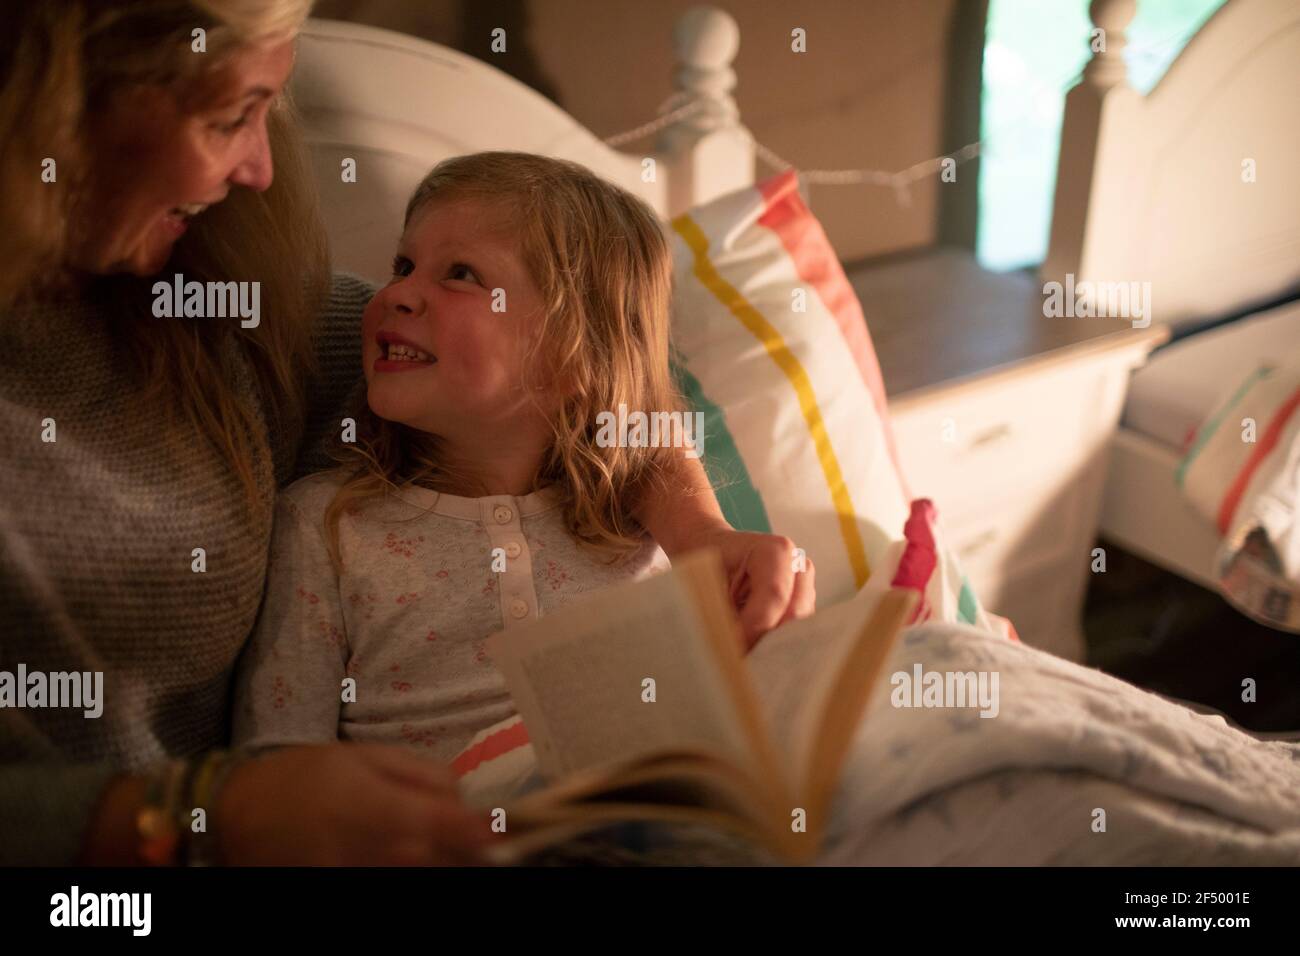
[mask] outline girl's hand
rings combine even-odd
[[[731,597],[740,617],[744,650],[749,651],[763,634],[785,621],[810,615],[815,607],[814,569],[811,559],[795,553],[795,544],[784,536],[736,531],[725,520],[700,459],[678,459],[680,490],[677,494],[644,496],[638,507],[637,518],[670,558],[694,549],[711,546],[720,549],[731,587]]]
[[[492,838],[487,819],[462,805],[451,769],[394,746],[346,743],[289,747],[253,758],[234,768],[219,794],[212,822],[223,862],[234,865],[438,865],[482,862],[479,854]]]
[[[795,543],[785,536],[739,531],[725,525],[702,534],[693,541],[693,547],[713,546],[720,550],[729,581],[731,598],[740,618],[744,650],[749,651],[766,632],[789,620],[810,616],[815,608],[815,570],[811,558],[797,553]]]

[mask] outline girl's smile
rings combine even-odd
[[[380,353],[373,362],[373,369],[376,373],[410,371],[431,368],[437,361],[437,357],[409,339],[392,331],[381,329],[375,336]]]

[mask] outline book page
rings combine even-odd
[[[708,638],[694,599],[680,581],[690,562],[656,577],[614,587],[545,617],[526,627],[502,632],[489,639],[488,649],[503,673],[532,741],[542,775],[551,780],[585,768],[631,760],[660,749],[700,749],[749,768],[754,762],[754,746],[738,712],[731,688]]]
[[[880,596],[840,667],[824,703],[814,736],[809,743],[811,756],[807,761],[809,775],[803,780],[801,796],[808,811],[810,832],[826,823],[837,782],[872,693],[881,691],[886,666],[904,626],[914,618],[920,595],[912,589],[892,588]]]
[[[841,682],[841,672],[863,635],[863,630],[890,588],[868,583],[850,600],[818,611],[814,616],[785,624],[764,636],[747,657],[748,668],[770,731],[784,765],[791,769],[797,782],[810,780],[817,739],[832,690]],[[862,682],[873,681],[875,675],[862,674]],[[862,689],[864,699],[869,687]]]

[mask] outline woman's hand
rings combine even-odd
[[[740,617],[744,650],[749,651],[766,632],[789,620],[811,615],[815,608],[815,570],[811,559],[797,550],[794,542],[784,536],[749,532],[739,532],[725,524],[695,536],[690,547],[714,547],[720,550],[729,582],[731,599]]]
[[[234,865],[433,865],[481,863],[480,853],[493,837],[486,816],[475,814],[462,804],[451,769],[397,747],[373,744],[328,744],[284,748],[246,761],[235,768],[219,793],[212,822],[223,862]]]

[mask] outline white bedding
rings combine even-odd
[[[902,633],[851,748],[832,813],[826,848],[816,862],[825,865],[1140,865],[1211,864],[1300,865],[1300,742],[1263,741],[1230,727],[1221,717],[1206,716],[1094,670],[965,625],[934,623],[911,628]],[[978,709],[895,708],[889,676],[920,663],[924,671],[998,672],[997,716],[982,718]],[[688,845],[631,852],[616,847],[572,849],[573,862],[689,863],[736,862],[735,850],[712,851],[706,839]],[[539,786],[530,747],[520,748],[498,799]],[[1097,809],[1105,810],[1105,832],[1094,832]]]
[[[1147,365],[1133,374],[1123,415],[1123,425],[1175,449],[1182,449],[1189,435],[1199,426],[1221,398],[1225,388],[1244,379],[1261,361],[1290,351],[1300,345],[1300,302],[1293,302],[1184,339],[1156,353]]]
[[[972,709],[904,709],[891,706],[888,686],[882,684],[858,733],[836,803],[831,845],[819,862],[830,864],[911,865],[948,864],[1300,864],[1300,743],[1262,741],[1229,727],[1222,718],[1204,716],[1116,679],[1024,645],[1007,642],[962,625],[932,624],[905,631],[885,673],[910,670],[918,661],[926,671],[997,671],[1001,677],[998,716],[985,719]],[[1106,811],[1106,832],[1093,832],[1094,809]]]

